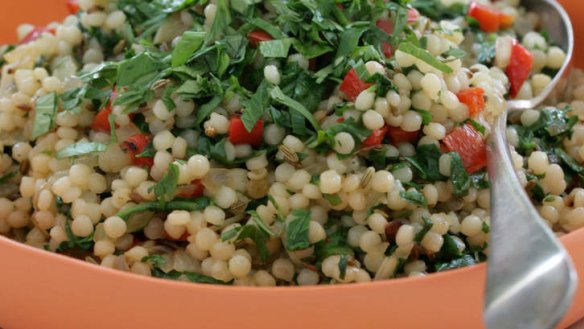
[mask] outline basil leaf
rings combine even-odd
[[[310,211],[306,210],[299,210],[297,209],[292,212],[293,219],[288,223],[286,231],[285,240],[285,245],[287,250],[292,251],[301,250],[310,247],[310,241],[309,243],[308,233],[310,221]]]
[[[427,200],[423,194],[416,190],[411,190],[407,191],[403,190],[401,191],[400,192],[400,197],[409,203],[412,204],[423,207],[427,207],[428,205]]]
[[[184,272],[183,275],[191,282],[205,284],[213,284],[226,285],[230,285],[231,283],[232,282],[227,282],[220,280],[215,279],[212,277],[203,274],[188,272]]]
[[[199,108],[196,115],[196,120],[195,124],[196,126],[200,126],[204,121],[220,104],[223,98],[222,96],[215,96],[207,103],[199,107]]]
[[[249,100],[244,102],[245,109],[241,119],[247,131],[251,132],[262,115],[267,108],[268,108],[270,97],[269,91],[270,83],[265,80],[263,80],[256,92]]]
[[[426,50],[419,47],[415,45],[411,42],[402,42],[399,47],[398,50],[413,56],[421,60],[440,71],[447,73],[451,73],[453,72],[452,68],[442,62]]]
[[[447,59],[447,61],[452,61],[458,59],[463,58],[467,55],[465,51],[461,49],[457,48],[450,48],[450,49],[442,54],[442,56],[446,58],[450,57],[454,57],[451,59]]]
[[[282,39],[286,37],[286,35],[276,26],[268,22],[267,21],[257,17],[256,17],[249,20],[248,23],[264,31],[269,34],[276,39]],[[234,1],[232,3],[236,2],[238,1]]]
[[[343,58],[352,53],[357,47],[360,39],[364,32],[368,30],[371,26],[369,22],[357,22],[350,25],[352,26],[343,31],[339,37],[340,40],[335,58]]]
[[[55,118],[57,113],[58,99],[57,94],[53,92],[46,95],[40,97],[36,100],[35,107],[35,114],[33,126],[32,135],[33,140],[47,133],[53,129],[55,125]]]
[[[342,199],[336,194],[323,194],[324,199],[331,205],[334,206],[336,206],[342,203]]]
[[[206,36],[205,32],[186,31],[182,36],[179,41],[174,48],[171,57],[171,63],[172,67],[177,67],[182,65],[186,63],[192,54],[196,51],[202,46]]]
[[[259,254],[260,258],[263,262],[267,261],[270,255],[269,250],[266,243],[267,243],[268,237],[261,229],[254,225],[245,225],[240,231],[237,237],[236,241],[242,241],[248,238],[252,240],[258,249]]]
[[[301,104],[295,100],[284,94],[280,88],[275,86],[270,93],[271,98],[275,101],[290,108],[291,109],[298,112],[306,118],[316,131],[320,130],[319,129],[319,124],[311,113]]]
[[[424,224],[421,231],[420,231],[415,235],[414,240],[419,243],[423,240],[424,236],[430,231],[433,225],[433,223],[428,217],[424,216],[422,218]]]
[[[416,150],[416,155],[411,157],[405,157],[404,160],[411,164],[413,168],[417,171],[421,178],[432,182],[444,180],[447,178],[440,174],[439,167],[439,160],[442,154],[439,148],[433,144],[419,145]]]
[[[144,52],[128,60],[121,62],[118,69],[117,82],[118,90],[123,90],[123,87],[134,85],[134,84],[143,86],[153,82],[155,76],[157,76],[162,68],[163,63],[153,57],[151,53],[147,52]]]
[[[288,39],[284,39],[265,41],[259,42],[259,48],[262,55],[266,58],[286,58],[288,55],[290,47],[292,43],[292,39],[286,38]]]
[[[471,180],[467,171],[466,170],[458,153],[448,153],[451,157],[451,179],[453,186],[453,195],[459,197],[466,196],[472,184]]]
[[[68,146],[62,149],[57,152],[56,157],[59,159],[82,156],[94,153],[100,153],[106,151],[107,145],[101,143],[93,142],[79,142]]]
[[[271,236],[275,237],[276,235],[267,225],[259,216],[256,211],[249,211],[248,213],[253,221],[258,227],[261,230],[268,235]]]
[[[153,186],[149,188],[149,191],[153,191],[157,197],[160,203],[164,205],[167,202],[173,199],[177,187],[179,174],[179,168],[177,164],[171,163],[168,168],[168,170],[159,182]]]
[[[453,261],[446,263],[437,263],[436,266],[436,271],[439,272],[457,268],[470,266],[476,264],[476,262],[472,255],[465,255],[461,257],[453,260]]]

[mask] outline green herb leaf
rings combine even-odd
[[[310,221],[310,211],[306,210],[299,210],[297,209],[292,212],[293,219],[288,223],[286,231],[285,241],[285,245],[287,250],[292,251],[301,250],[310,247],[310,243],[308,237],[308,233]]]
[[[149,189],[149,191],[153,191],[162,205],[174,198],[174,194],[176,190],[179,174],[179,168],[177,164],[171,163],[168,168],[168,171],[164,175],[160,181]]]
[[[57,152],[56,157],[59,159],[82,156],[94,153],[100,153],[106,151],[107,145],[95,142],[79,142],[68,146],[62,149]]]
[[[436,145],[432,144],[427,144],[418,146],[416,151],[416,155],[411,157],[406,157],[403,159],[412,165],[412,166],[418,173],[422,179],[432,182],[444,180],[447,178],[440,174],[439,167],[439,160],[442,154],[440,150]]]
[[[53,92],[40,97],[36,100],[35,109],[35,113],[32,134],[32,138],[35,139],[47,133],[53,129],[55,124],[55,118],[57,113],[58,101],[57,93]]]
[[[260,229],[265,233],[270,236],[271,236],[275,237],[276,235],[259,216],[256,211],[249,211],[248,213],[253,221],[258,227]]]
[[[424,224],[422,230],[418,232],[415,236],[414,240],[419,243],[423,240],[424,236],[430,231],[433,225],[433,223],[428,217],[424,216],[422,217]]]
[[[232,20],[231,14],[229,8],[229,2],[226,0],[219,0],[215,3],[217,7],[214,19],[209,32],[206,37],[206,43],[209,43],[215,40],[223,33],[224,33],[226,28],[231,24]]]
[[[264,112],[268,107],[270,99],[269,89],[271,84],[264,79],[259,86],[255,94],[248,101],[244,102],[245,109],[241,119],[247,131],[251,132],[255,126],[257,122],[261,117]]]
[[[444,263],[437,263],[436,266],[436,272],[440,272],[448,270],[453,269],[470,266],[476,264],[476,260],[470,255],[465,255],[461,257],[456,259],[455,259],[450,262]]]
[[[359,43],[359,41],[364,32],[368,30],[371,26],[369,22],[355,22],[349,27],[341,33],[339,45],[336,52],[335,58],[343,58],[352,53]]]
[[[447,73],[451,73],[453,72],[452,68],[445,64],[439,60],[426,50],[419,47],[410,42],[404,42],[400,44],[400,45],[398,50],[411,55],[421,60],[440,71]]]
[[[231,283],[232,282],[227,282],[215,279],[212,277],[203,274],[197,273],[188,272],[184,272],[183,275],[191,282],[205,284],[213,284],[226,285],[230,285]]]
[[[451,179],[453,186],[453,194],[458,197],[462,197],[467,195],[470,188],[472,186],[470,177],[464,166],[460,157],[458,153],[449,153],[451,160]]]
[[[405,191],[405,190],[400,191],[400,197],[409,203],[419,206],[424,207],[424,208],[428,206],[427,200],[423,194],[416,190],[412,189],[412,190]]]
[[[199,49],[202,46],[206,36],[206,32],[185,31],[179,41],[174,48],[172,54],[171,60],[171,64],[174,68],[182,65],[186,63],[193,53]]]
[[[346,255],[341,255],[338,266],[339,266],[340,273],[339,278],[344,281],[345,277],[348,264],[348,260]]]
[[[200,126],[220,104],[223,98],[222,96],[214,96],[209,102],[205,104],[200,107],[199,108],[196,115],[196,120],[195,124],[196,126]]]
[[[272,40],[259,42],[259,48],[262,55],[266,58],[286,58],[288,55],[290,47],[292,44],[292,39],[286,38],[287,39]]]
[[[339,195],[335,194],[323,194],[324,199],[332,206],[336,206],[342,203],[342,200]]]
[[[288,107],[304,116],[313,127],[317,132],[320,126],[312,114],[301,104],[295,100],[284,94],[280,88],[275,86],[270,93],[272,99],[277,102]]]

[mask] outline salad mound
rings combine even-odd
[[[537,15],[518,7],[518,1],[396,0],[392,1],[248,0],[67,0],[70,15],[62,22],[41,26],[22,25],[18,29],[20,43],[1,47],[0,117],[0,233],[27,244],[111,268],[149,276],[203,283],[261,286],[363,282],[429,274],[483,262],[488,253],[489,215],[489,184],[485,169],[489,121],[506,109],[506,98],[532,98],[546,87],[565,60],[564,50],[553,45],[539,28]],[[576,101],[510,118],[509,137],[519,176],[547,223],[560,234],[581,227],[584,192],[579,183],[584,173],[580,117],[584,103]],[[579,88],[573,95],[584,96]]]

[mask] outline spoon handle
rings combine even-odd
[[[568,254],[541,218],[520,184],[510,158],[505,136],[506,111],[497,118],[493,131],[491,144],[488,148],[488,168],[491,187],[491,225],[484,316],[486,325],[490,329],[521,328],[537,329],[551,328],[559,322],[569,307],[576,289],[577,277]]]

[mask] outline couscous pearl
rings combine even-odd
[[[312,244],[316,243],[325,239],[326,237],[326,233],[322,225],[319,223],[315,221],[311,221],[309,225],[309,229],[308,233],[309,241]]]
[[[269,145],[277,145],[281,143],[284,138],[286,134],[286,130],[282,128],[275,124],[268,124],[264,130],[264,136],[265,142]]]
[[[381,239],[380,235],[373,231],[366,231],[360,236],[359,241],[359,246],[363,251],[367,252],[374,249],[377,246],[381,243]]]
[[[385,74],[385,69],[383,65],[378,62],[374,61],[369,61],[365,63],[365,67],[367,71],[370,75],[381,74],[381,75]]]
[[[223,210],[218,207],[214,206],[209,206],[205,208],[204,213],[204,217],[207,222],[213,225],[219,226],[223,224],[225,220],[225,214]]]
[[[276,285],[276,281],[272,275],[268,272],[264,270],[260,270],[255,273],[253,277],[255,282],[259,286],[263,286],[267,287]]]
[[[126,223],[122,218],[115,216],[107,218],[104,222],[104,229],[107,236],[113,239],[116,239],[122,236],[126,233],[127,227]]]
[[[374,106],[375,100],[375,94],[373,91],[365,90],[358,95],[355,101],[355,108],[360,111],[365,111],[370,109]]]
[[[438,95],[441,89],[441,80],[436,74],[432,73],[428,73],[421,79],[420,83],[423,90],[429,98],[434,99],[432,100],[437,100],[439,95]]]
[[[337,134],[336,134],[334,138],[335,142],[334,150],[338,153],[341,154],[349,154],[354,150],[355,146],[355,141],[351,134],[350,134],[346,132],[341,132]]]
[[[381,193],[386,193],[393,190],[395,182],[393,175],[389,172],[385,170],[380,170],[375,173],[371,181],[371,188],[375,191]]]
[[[210,251],[210,255],[217,260],[226,261],[230,259],[235,251],[235,246],[232,244],[228,242],[222,242],[222,241],[214,244],[209,251]]]
[[[272,272],[275,278],[290,282],[292,281],[294,276],[295,272],[294,266],[290,260],[282,258],[278,258],[280,259],[275,260],[272,266]]]
[[[320,182],[319,186],[322,193],[329,194],[333,194],[337,193],[341,190],[342,186],[342,178],[336,171],[332,170],[328,170],[321,173],[320,178]]]
[[[279,72],[278,68],[274,65],[268,65],[264,67],[264,78],[269,82],[275,85],[279,85],[281,80],[280,72]]]
[[[385,217],[378,213],[372,213],[367,219],[367,223],[368,225],[372,230],[373,231],[378,234],[385,234],[385,228],[388,222],[387,221]]]
[[[554,46],[553,46],[548,49],[547,56],[546,66],[552,69],[560,69],[564,63],[565,61],[566,55],[562,49],[558,47]]]
[[[405,224],[401,226],[400,226],[396,234],[396,244],[399,246],[405,246],[409,244],[414,240],[415,232],[414,227],[410,225]]]
[[[472,215],[468,215],[470,216],[465,217],[461,223],[461,232],[467,236],[473,236],[478,234],[481,232],[483,223],[479,217]]]
[[[203,177],[208,173],[210,169],[210,165],[209,161],[205,156],[201,155],[194,155],[188,159],[188,166],[192,176],[196,179],[199,179]]]
[[[305,268],[305,269],[300,270],[296,279],[299,286],[317,285],[319,283],[320,277],[318,273],[314,271]]]
[[[402,129],[407,132],[412,132],[420,130],[420,129],[422,125],[422,117],[418,112],[414,111],[408,111],[402,116],[404,116],[404,120],[401,126]]]
[[[423,238],[421,242],[421,245],[427,250],[431,252],[439,252],[442,246],[444,241],[442,236],[439,234],[432,232],[428,232]]]
[[[224,209],[226,209],[233,205],[237,200],[237,195],[235,191],[229,187],[225,186],[221,186],[216,193],[214,197],[214,200],[216,204],[220,207]]]
[[[204,228],[197,232],[197,233],[194,240],[196,245],[200,250],[205,251],[209,251],[218,240],[218,237],[216,233],[212,230],[208,228]]]
[[[71,223],[71,229],[74,235],[81,237],[86,237],[92,234],[94,229],[94,227],[92,221],[86,216],[79,216],[75,218],[74,218],[72,222]]]
[[[104,257],[108,255],[112,255],[115,251],[115,247],[114,243],[108,240],[100,240],[102,241],[97,241],[94,246],[94,254],[99,257]]]
[[[546,153],[541,151],[536,151],[532,152],[528,159],[528,167],[532,170],[534,174],[539,175],[545,174],[549,166],[549,161]]]
[[[368,130],[374,130],[382,128],[384,126],[385,122],[382,115],[376,111],[372,110],[367,110],[363,115],[363,123]]]
[[[237,278],[243,278],[247,276],[251,270],[251,263],[249,259],[243,256],[239,255],[235,255],[229,260],[228,264],[229,270],[232,275]]]

